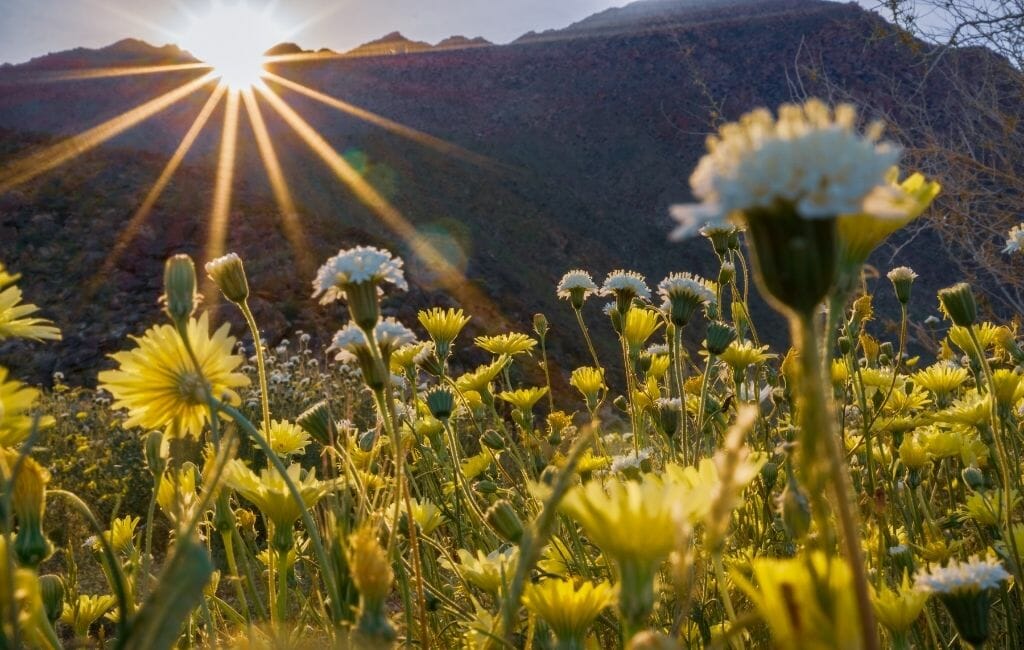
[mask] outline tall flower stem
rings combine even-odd
[[[256,322],[247,301],[242,301],[239,306],[249,328],[253,340],[256,353],[258,377],[260,388],[262,419],[264,431],[269,432],[271,424],[268,387],[264,351]]]
[[[861,533],[853,503],[853,492],[848,468],[838,442],[827,399],[818,340],[812,312],[791,317],[793,340],[797,347],[801,369],[801,445],[802,467],[811,495],[820,495],[826,481],[832,489],[835,511],[839,521],[841,538],[847,561],[853,574],[861,635],[867,650],[879,650],[879,643],[873,609],[869,596],[867,572],[860,541]],[[823,453],[826,464],[824,468],[819,459]]]
[[[590,354],[594,363],[594,367],[598,368],[602,367],[600,363],[595,349],[590,336],[589,331],[583,319],[581,309],[574,309],[577,321],[582,332]]]
[[[686,370],[683,350],[682,327],[677,325],[673,330],[673,334],[670,340],[671,368],[673,380],[677,392],[675,396],[680,399],[680,427],[682,432],[681,441],[684,465],[689,464],[689,427],[686,403],[686,393],[685,388]]]

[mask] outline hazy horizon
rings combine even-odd
[[[495,43],[507,43],[527,32],[561,28],[602,10],[628,4],[632,0],[560,0],[557,4],[543,0],[510,0],[500,3],[480,3],[476,0],[435,0],[429,4],[414,0],[382,0],[372,3],[354,0],[240,0],[253,7],[271,7],[275,18],[282,26],[294,29],[292,33],[282,35],[281,41],[292,41],[308,49],[328,48],[344,51],[394,31],[400,31],[409,38],[434,43],[452,35],[481,36]],[[43,55],[79,47],[95,48],[107,46],[125,38],[137,38],[158,46],[170,43],[179,44],[192,14],[200,14],[212,4],[211,0],[9,0],[0,0],[5,20],[0,21],[0,63],[18,64]]]

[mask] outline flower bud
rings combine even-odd
[[[723,353],[736,338],[737,334],[735,328],[728,324],[720,321],[714,321],[708,324],[706,338],[708,351],[714,355],[719,355]]]
[[[480,438],[481,445],[496,451],[504,449],[506,445],[504,440],[500,434],[493,429],[487,429]]]
[[[153,430],[147,435],[145,441],[145,456],[148,469],[154,480],[159,480],[163,473],[166,467],[166,459],[164,453],[162,432]]]
[[[984,474],[979,468],[972,466],[968,466],[963,469],[961,475],[964,482],[966,484],[973,490],[978,491],[986,489],[986,482]]]
[[[624,412],[628,412],[629,408],[628,401],[624,396],[621,395],[616,397],[613,401],[613,405],[620,410]]]
[[[811,511],[809,501],[806,495],[791,477],[780,497],[783,523],[788,534],[795,540],[803,540],[809,532],[811,523]]]
[[[51,623],[55,623],[60,617],[63,611],[65,591],[65,587],[63,579],[59,575],[48,574],[39,577],[38,581],[42,600],[47,618]]]
[[[778,464],[774,462],[770,461],[764,464],[761,469],[760,474],[766,492],[770,492],[774,487],[777,481],[778,475]]]
[[[427,394],[426,399],[427,405],[432,415],[439,420],[447,420],[451,415],[454,409],[454,397],[451,391],[446,388],[438,387],[432,390]]]
[[[911,290],[914,280],[918,277],[916,273],[908,267],[898,267],[892,270],[886,275],[892,284],[898,301],[903,305],[909,304],[911,295]]]
[[[542,313],[538,313],[533,316],[533,327],[536,334],[542,339],[546,336],[549,328],[549,324],[546,316]]]
[[[332,425],[330,411],[327,401],[320,401],[301,414],[296,419],[296,424],[300,427],[325,448],[331,444],[331,433]]]
[[[852,350],[852,341],[850,337],[846,336],[840,336],[837,341],[840,351],[844,356],[849,354]]]
[[[938,291],[938,297],[943,310],[954,324],[964,327],[971,327],[977,320],[977,305],[970,284],[962,282]]]
[[[187,320],[193,313],[196,301],[196,275],[193,261],[188,255],[180,254],[168,258],[165,264],[164,281],[164,300],[166,312],[174,324],[178,327],[183,327]]]
[[[230,253],[206,263],[205,268],[208,275],[214,282],[226,298],[233,303],[240,305],[249,298],[249,287],[243,263],[240,257],[234,253]]]
[[[475,491],[482,495],[495,494],[498,490],[497,484],[492,481],[484,479],[477,482],[474,486]]]
[[[506,540],[514,544],[518,544],[522,538],[524,531],[523,523],[508,500],[499,499],[486,511],[486,519],[496,531]]]
[[[719,273],[718,280],[719,284],[724,286],[732,282],[736,275],[735,265],[730,262],[726,262],[721,265]]]

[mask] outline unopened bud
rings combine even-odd
[[[165,263],[164,282],[164,301],[167,314],[177,327],[182,327],[194,311],[196,300],[196,275],[193,261],[188,255],[181,254],[170,257]]]
[[[486,511],[486,519],[496,531],[505,539],[514,544],[518,544],[522,538],[524,531],[523,523],[509,501],[500,498]]]
[[[249,296],[249,288],[243,263],[240,257],[234,253],[230,253],[206,263],[205,268],[207,273],[227,299],[232,302],[240,305],[246,301]]]
[[[938,298],[945,312],[955,324],[964,327],[971,327],[977,320],[977,305],[970,284],[962,282],[938,291]]]

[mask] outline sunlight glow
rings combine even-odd
[[[212,209],[210,219],[204,261],[210,261],[224,254],[232,199],[236,160],[240,99],[238,91],[230,90],[227,95],[225,114],[218,165],[216,175]],[[212,290],[207,279],[203,292],[209,303],[215,303],[218,294],[217,290]]]
[[[242,90],[242,98],[256,141],[263,164],[269,180],[276,203],[280,212],[284,233],[299,263],[300,269],[305,276],[312,276],[315,271],[315,266],[310,254],[309,243],[303,230],[299,214],[288,186],[276,151],[252,88]]]
[[[208,11],[193,18],[191,24],[183,36],[183,46],[199,59],[213,67],[216,74],[227,87],[240,90],[258,84],[263,73],[266,51],[281,41],[287,32],[275,21],[270,13],[272,4],[265,9],[255,9],[242,0],[230,5],[220,0],[214,0]]]
[[[202,131],[226,91],[225,86],[218,86],[208,99],[155,183],[146,196],[143,202],[123,229],[100,271],[94,278],[89,291],[95,290],[98,286],[109,274],[148,217],[158,199],[169,184],[190,149]]]
[[[0,194],[1,194],[90,150],[160,112],[209,83],[213,79],[212,74],[198,78],[88,130],[0,168]]]

